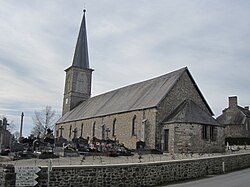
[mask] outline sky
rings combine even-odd
[[[250,62],[250,0],[244,0],[125,0],[41,0],[0,0],[0,116],[6,116],[15,126],[14,131],[19,131],[21,113],[24,112],[24,136],[28,135],[33,127],[32,117],[35,111],[39,111],[50,105],[56,112],[59,118],[61,114],[65,74],[64,70],[71,65],[84,7],[87,9],[86,16],[90,66],[94,70],[92,84],[92,96],[165,74],[184,67],[188,68],[202,93],[210,106],[216,117],[220,115],[223,109],[228,107],[228,96],[238,96],[238,104],[243,107],[250,105]]]

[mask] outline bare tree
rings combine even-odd
[[[30,133],[36,136],[37,136],[41,134],[42,138],[46,133],[47,129],[54,129],[54,125],[57,119],[58,119],[56,115],[55,111],[54,109],[53,111],[51,106],[46,106],[45,109],[44,109],[40,111],[35,111],[34,114],[33,119],[32,117],[35,126],[33,128]]]

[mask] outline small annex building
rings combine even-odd
[[[56,124],[56,135],[72,141],[74,129],[74,136],[85,138],[111,139],[119,141],[129,148],[136,149],[136,143],[140,141],[144,142],[147,149],[156,149],[166,152],[175,153],[188,151],[193,152],[222,152],[225,150],[224,139],[224,126],[220,125],[213,117],[213,113],[207,102],[199,89],[187,67],[182,68],[158,77],[137,83],[99,95],[91,97],[91,83],[93,70],[89,68],[87,40],[85,17],[85,10],[84,12],[72,65],[65,70],[66,74],[63,104],[63,115]]]
[[[242,145],[246,144],[250,145],[250,113],[249,106],[242,107],[238,105],[238,100],[237,96],[232,96],[228,98],[228,107],[223,110],[221,115],[217,117],[217,121],[225,126],[225,134],[226,142],[227,142],[231,145]]]

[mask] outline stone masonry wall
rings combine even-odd
[[[167,98],[163,99],[158,108],[158,116],[157,120],[159,124],[170,114],[176,109],[176,107],[180,105],[185,99],[189,99],[193,101],[197,104],[205,111],[209,114],[210,112],[207,107],[203,99],[197,90],[196,86],[195,86],[187,72],[185,72],[180,78],[172,89],[166,97]],[[161,140],[161,136],[160,127],[156,128],[159,132],[156,132],[156,144],[160,144]]]
[[[142,140],[142,136],[143,130],[142,131],[143,120],[146,119],[146,122],[144,130],[146,146],[149,148],[154,149],[155,147],[155,137],[156,109],[152,108],[150,109],[140,110],[104,116],[94,118],[75,121],[56,125],[57,131],[60,127],[64,128],[62,136],[70,141],[73,137],[73,133],[69,133],[71,128],[71,131],[76,128],[78,132],[77,137],[80,137],[81,127],[83,123],[83,137],[86,138],[88,137],[93,138],[93,126],[95,123],[95,137],[102,140],[102,126],[105,125],[105,129],[109,128],[110,132],[109,133],[109,139],[115,139],[119,140],[119,142],[124,144],[127,148],[136,149],[136,141]],[[135,133],[136,134],[132,135],[132,121],[135,115],[136,117]],[[115,136],[113,136],[113,125],[115,119]],[[105,133],[105,139],[106,137],[106,131]]]
[[[202,134],[202,129],[203,125],[190,123],[174,123],[172,124],[164,124],[163,129],[163,130],[168,129],[169,129],[169,142],[168,149],[169,153],[177,153],[188,152],[199,153],[224,152],[225,150],[225,144],[224,142],[225,138],[224,133],[224,127],[218,126],[216,127],[216,131],[214,135],[215,137],[212,141],[210,138],[210,130],[207,131],[207,135],[208,139],[203,139]],[[164,142],[164,140],[162,140],[162,145]],[[162,135],[162,138],[164,138],[164,135]]]
[[[167,161],[147,163],[111,165],[91,166],[54,166],[50,174],[50,181],[49,186],[54,187],[58,186],[63,187],[102,187],[109,186],[109,187],[116,186],[123,187],[130,186],[128,187],[139,186],[155,186],[188,179],[202,177],[209,175],[219,174],[245,168],[250,167],[250,154],[239,154],[206,158],[172,161]],[[0,165],[0,177],[1,187],[14,187],[15,183],[14,166],[6,165]],[[47,187],[48,176],[47,171],[47,167],[42,167],[42,171],[38,172],[39,178],[37,179],[38,183],[37,187]]]

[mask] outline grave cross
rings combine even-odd
[[[76,138],[77,134],[77,128],[76,128],[72,131],[74,134],[74,140]]]
[[[106,136],[108,140],[108,137],[110,130],[108,127],[106,130],[106,133],[107,135]]]
[[[62,126],[59,128],[60,132],[60,137],[62,137],[62,132],[64,129]]]

